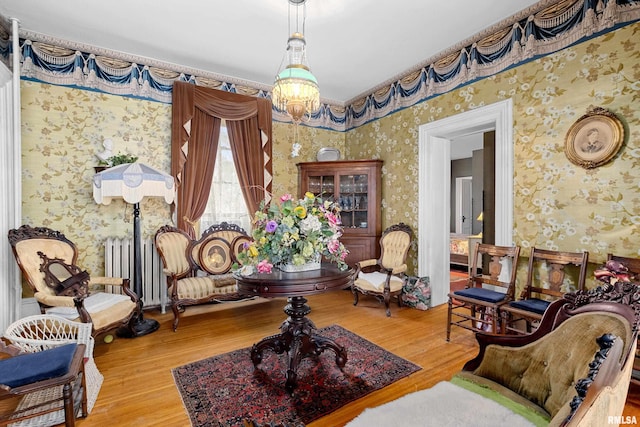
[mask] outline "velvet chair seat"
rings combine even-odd
[[[536,298],[530,298],[532,299],[514,301],[509,304],[511,307],[536,313],[542,315],[550,304],[550,302]]]
[[[507,295],[502,292],[493,291],[488,289],[482,288],[467,288],[454,292],[454,296],[471,298],[492,303],[497,303],[502,301],[506,299]]]
[[[23,354],[8,359],[0,360],[0,383],[7,386],[14,388],[41,381],[62,376],[68,373],[69,369],[77,344],[73,343],[41,352]]]

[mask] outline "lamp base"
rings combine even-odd
[[[141,315],[131,326],[131,328],[122,327],[117,330],[117,336],[125,338],[133,338],[143,336],[154,332],[159,329],[159,322],[153,319],[144,319]]]

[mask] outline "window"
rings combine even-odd
[[[236,224],[241,227],[250,234],[251,230],[251,216],[248,211],[242,192],[236,171],[233,159],[226,127],[223,120],[221,127],[211,189],[206,209],[200,220],[200,232],[204,231],[210,226],[224,221]]]

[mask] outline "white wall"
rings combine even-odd
[[[0,208],[0,238],[4,239],[0,247],[0,332],[4,332],[8,325],[20,317],[22,288],[20,278],[20,274],[7,238],[8,230],[19,226],[21,221],[21,160],[19,75],[14,75],[4,63],[0,62],[0,166],[0,194],[2,194]],[[17,21],[12,21],[14,40],[14,52],[17,47]],[[18,61],[14,57],[13,66],[19,68]]]

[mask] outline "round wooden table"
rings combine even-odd
[[[324,350],[331,349],[335,354],[336,363],[341,370],[345,365],[347,360],[346,350],[331,339],[322,336],[316,332],[316,328],[312,321],[306,317],[311,310],[307,303],[306,295],[311,295],[333,290],[339,290],[348,286],[353,279],[354,269],[342,271],[333,264],[322,264],[321,269],[302,272],[288,273],[274,268],[271,274],[259,274],[255,273],[249,276],[234,275],[238,285],[238,291],[242,294],[269,298],[280,297],[288,297],[288,304],[283,308],[288,317],[280,327],[281,333],[266,337],[252,346],[251,357],[253,363],[256,367],[262,362],[262,354],[265,349],[270,349],[278,354],[287,353],[287,367],[285,389],[292,394],[297,382],[297,369],[301,360],[307,357],[320,355]]]

